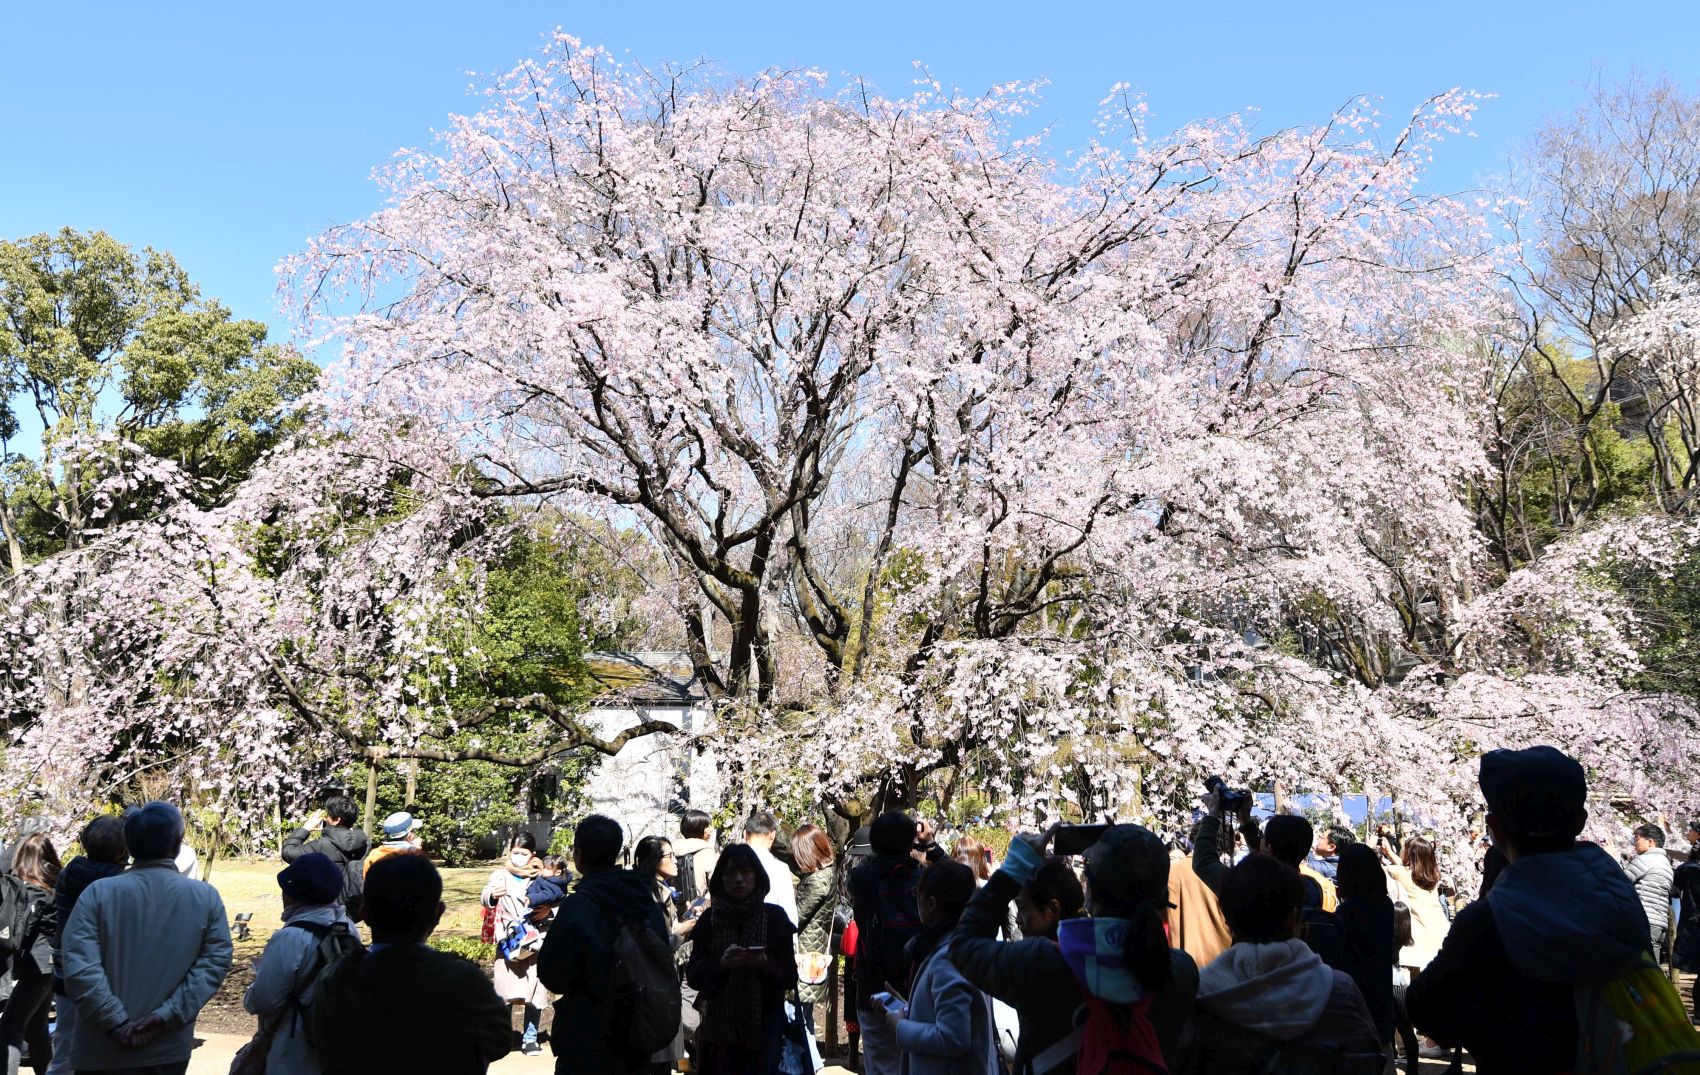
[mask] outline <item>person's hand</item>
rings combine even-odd
[[[1061,823],[1054,823],[1042,833],[1021,833],[1012,838],[1026,844],[1035,850],[1041,857],[1045,856],[1056,831],[1061,827]]]
[[[1219,784],[1208,789],[1203,796],[1203,803],[1205,811],[1208,816],[1220,819],[1224,816],[1221,798],[1218,788]]]
[[[762,961],[764,956],[749,949],[736,945],[730,945],[725,951],[722,957],[723,965],[730,967],[758,966]]]
[[[678,936],[687,936],[693,932],[698,920],[694,918],[679,922],[675,927],[674,933]]]
[[[327,817],[326,813],[323,809],[315,811],[306,818],[301,827],[309,832],[321,829]]]
[[[1236,811],[1236,817],[1239,828],[1243,829],[1251,824],[1253,803],[1252,797],[1248,794],[1244,797]]]
[[[936,832],[933,823],[927,819],[923,819],[916,822],[916,839],[917,843],[925,845],[933,842]]]
[[[888,1025],[894,1030],[906,1019],[907,1013],[907,1007],[902,1007],[896,1010],[882,1007],[884,1018]]]
[[[122,1047],[129,1049],[140,1049],[150,1044],[164,1030],[164,1021],[158,1015],[151,1014],[131,1021],[115,1029],[111,1035]]]

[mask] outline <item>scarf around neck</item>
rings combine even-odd
[[[742,966],[727,969],[724,981],[718,991],[703,991],[704,1010],[700,1033],[706,1041],[739,1046],[759,1046],[763,1040],[762,1030],[765,983],[762,969],[755,967]],[[735,902],[719,896],[706,913],[709,927],[707,941],[717,959],[732,945],[748,948],[767,947],[767,914],[765,902],[758,896]]]

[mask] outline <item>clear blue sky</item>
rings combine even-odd
[[[1700,75],[1700,5],[1545,2],[1391,3],[1386,0],[1151,4],[1138,0],[1031,3],[797,0],[755,3],[449,3],[432,0],[275,4],[94,0],[62,4],[0,0],[0,238],[60,228],[104,229],[126,243],[169,248],[210,294],[287,332],[273,302],[273,265],[324,226],[366,215],[380,203],[369,172],[400,146],[423,143],[450,112],[472,110],[468,72],[502,70],[538,46],[553,26],[646,62],[710,58],[737,72],[798,64],[869,77],[891,93],[905,92],[919,59],[942,81],[968,89],[1037,76],[1051,80],[1039,118],[1057,132],[1058,150],[1088,138],[1097,103],[1118,80],[1148,95],[1156,129],[1256,106],[1266,128],[1319,121],[1355,93],[1378,94],[1393,115],[1454,84],[1499,95],[1479,113],[1478,138],[1450,143],[1436,166],[1434,186],[1462,190],[1493,176],[1542,118],[1572,109],[1593,73],[1668,72],[1691,87]]]

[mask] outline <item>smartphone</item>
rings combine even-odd
[[[1078,855],[1096,843],[1111,826],[1107,824],[1069,825],[1058,827],[1053,837],[1053,849],[1057,855]]]
[[[758,957],[765,957],[766,950],[765,946],[753,946],[742,949],[746,953]]]

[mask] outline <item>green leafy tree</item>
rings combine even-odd
[[[148,248],[139,252],[104,233],[66,230],[0,243],[0,482],[0,515],[12,574],[29,559],[79,545],[98,518],[122,518],[147,507],[140,502],[97,503],[92,492],[101,468],[82,446],[106,433],[182,466],[193,482],[193,495],[211,503],[225,494],[289,425],[290,404],[316,385],[319,368],[288,347],[266,343],[267,329],[260,321],[235,319],[223,304],[206,298],[170,254]],[[25,448],[30,435],[39,436],[38,451]]]
[[[497,699],[541,696],[563,711],[580,712],[589,705],[594,690],[584,656],[588,646],[622,646],[632,625],[616,622],[613,635],[586,633],[579,611],[591,587],[616,583],[621,576],[596,543],[572,540],[572,530],[545,525],[522,533],[503,560],[485,576],[486,611],[467,632],[440,640],[446,660],[458,670],[453,699],[456,710],[473,711]],[[429,846],[452,863],[471,861],[488,851],[493,834],[519,826],[530,814],[560,815],[581,805],[581,791],[596,762],[590,751],[570,748],[535,766],[520,767],[475,760],[408,759],[380,767],[377,793],[378,815],[408,806],[430,825]],[[530,711],[514,711],[421,744],[454,753],[475,745],[503,754],[529,754],[550,740],[552,729]],[[363,767],[345,771],[343,781],[355,785],[367,779]]]

